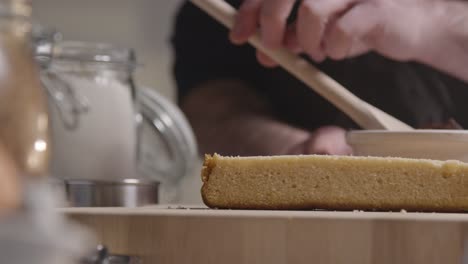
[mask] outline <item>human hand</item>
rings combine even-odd
[[[289,154],[310,154],[333,155],[348,155],[352,154],[352,148],[347,144],[345,134],[346,136],[346,131],[340,127],[332,126],[324,126],[314,131],[306,141],[292,149]]]
[[[436,18],[440,17],[443,9],[440,4],[447,1],[421,0],[303,0],[299,9],[297,20],[294,24],[287,26],[287,20],[296,1],[292,0],[245,0],[239,10],[235,25],[230,36],[233,42],[239,44],[244,43],[257,29],[259,24],[262,41],[268,47],[274,49],[285,46],[297,52],[303,52],[319,62],[328,57],[338,60],[359,55],[372,50],[390,58],[402,61],[411,60],[422,60],[431,49],[431,43],[438,39],[440,32]],[[274,66],[277,64],[259,51],[257,58],[264,66]]]

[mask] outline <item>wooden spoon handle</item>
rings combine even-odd
[[[396,129],[411,129],[409,126],[394,118],[380,110],[370,105],[353,94],[337,82],[313,66],[308,62],[290,51],[285,49],[272,50],[265,47],[260,40],[259,34],[257,33],[248,40],[254,47],[263,52],[280,64],[285,69],[329,101],[342,111],[347,114],[359,125],[366,129],[392,129],[381,122],[380,117],[385,116],[394,119],[391,126],[397,124]],[[232,29],[237,11],[230,5],[224,1],[220,0],[190,0],[196,5],[228,28]],[[378,115],[376,118],[376,111]]]

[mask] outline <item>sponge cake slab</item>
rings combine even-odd
[[[431,211],[447,212],[468,210],[468,164],[457,161],[442,161],[396,158],[335,156],[312,155],[308,156],[235,157],[225,157],[218,155],[206,155],[202,172],[202,196],[206,205],[213,208],[234,209],[283,209],[287,210],[306,209],[350,210],[390,210]]]

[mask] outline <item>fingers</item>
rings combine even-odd
[[[263,43],[266,47],[274,49],[284,46],[297,53],[304,52],[318,62],[322,61],[327,57],[338,60],[364,53],[370,50],[367,39],[375,27],[375,19],[370,19],[373,15],[371,6],[359,0],[303,0],[300,7],[295,25],[287,25],[287,20],[296,1],[292,0],[245,0],[239,9],[235,24],[230,35],[231,41],[237,44],[243,44],[254,34],[259,26]],[[277,63],[261,52],[257,52],[257,57],[260,63],[268,67],[274,67]]]
[[[340,127],[332,126],[326,126],[316,130],[310,140],[307,149],[308,154],[314,154],[337,155],[348,155],[352,154],[352,150],[350,146],[346,143],[346,131]]]
[[[238,11],[234,26],[230,34],[231,41],[236,44],[244,44],[255,32],[260,24],[261,34],[262,40],[267,47],[275,49],[280,47],[282,45],[286,29],[287,21],[296,0],[244,0],[244,1]]]
[[[372,38],[376,28],[378,27],[378,22],[374,15],[375,13],[371,5],[365,4],[355,6],[348,11],[340,18],[334,21],[329,27],[323,41],[323,47],[326,55],[333,59],[339,60],[358,55],[368,51],[370,49],[366,41]]]
[[[289,25],[286,31],[284,43],[285,47],[290,50],[297,54],[302,52],[302,49],[299,44],[297,37],[297,28],[296,23],[292,23],[294,24]]]
[[[299,45],[297,41],[296,31],[296,27],[295,24],[292,24],[287,27],[284,39],[284,45],[290,50],[297,54],[302,52],[302,50]],[[275,61],[262,52],[261,51],[257,51],[257,60],[264,66],[270,68],[276,67],[277,65],[276,61]]]
[[[260,16],[260,21],[261,35],[262,41],[266,47],[273,49],[281,48],[285,35],[287,24],[287,20],[290,14],[295,3],[295,0],[266,0],[263,4],[261,9]]]
[[[268,68],[272,68],[277,66],[277,63],[272,59],[262,52],[257,50],[256,56],[259,63]]]
[[[260,15],[261,7],[263,0],[244,0],[244,1],[240,8],[239,8],[233,28],[230,33],[230,40],[235,44],[242,44],[246,42],[250,36],[252,36],[256,31],[258,27],[258,23]]]
[[[298,13],[297,26],[297,35],[299,44],[306,53],[316,61],[322,61],[325,57],[325,52],[322,48],[322,43],[327,27],[331,21],[347,10],[354,2],[356,0],[304,0],[301,5]]]

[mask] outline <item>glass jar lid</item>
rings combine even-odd
[[[104,63],[129,64],[133,67],[136,63],[136,56],[133,49],[121,48],[107,44],[72,41],[62,41],[56,43],[52,51],[52,56],[54,60],[83,62],[98,63]]]
[[[183,113],[171,102],[157,93],[154,89],[148,88],[141,88],[137,90],[137,106],[143,119],[140,126],[139,134],[140,140],[138,148],[138,155],[139,167],[142,168],[147,176],[162,183],[175,183],[192,172],[195,164],[198,160],[198,149],[193,131]],[[151,125],[145,130],[145,123]]]

